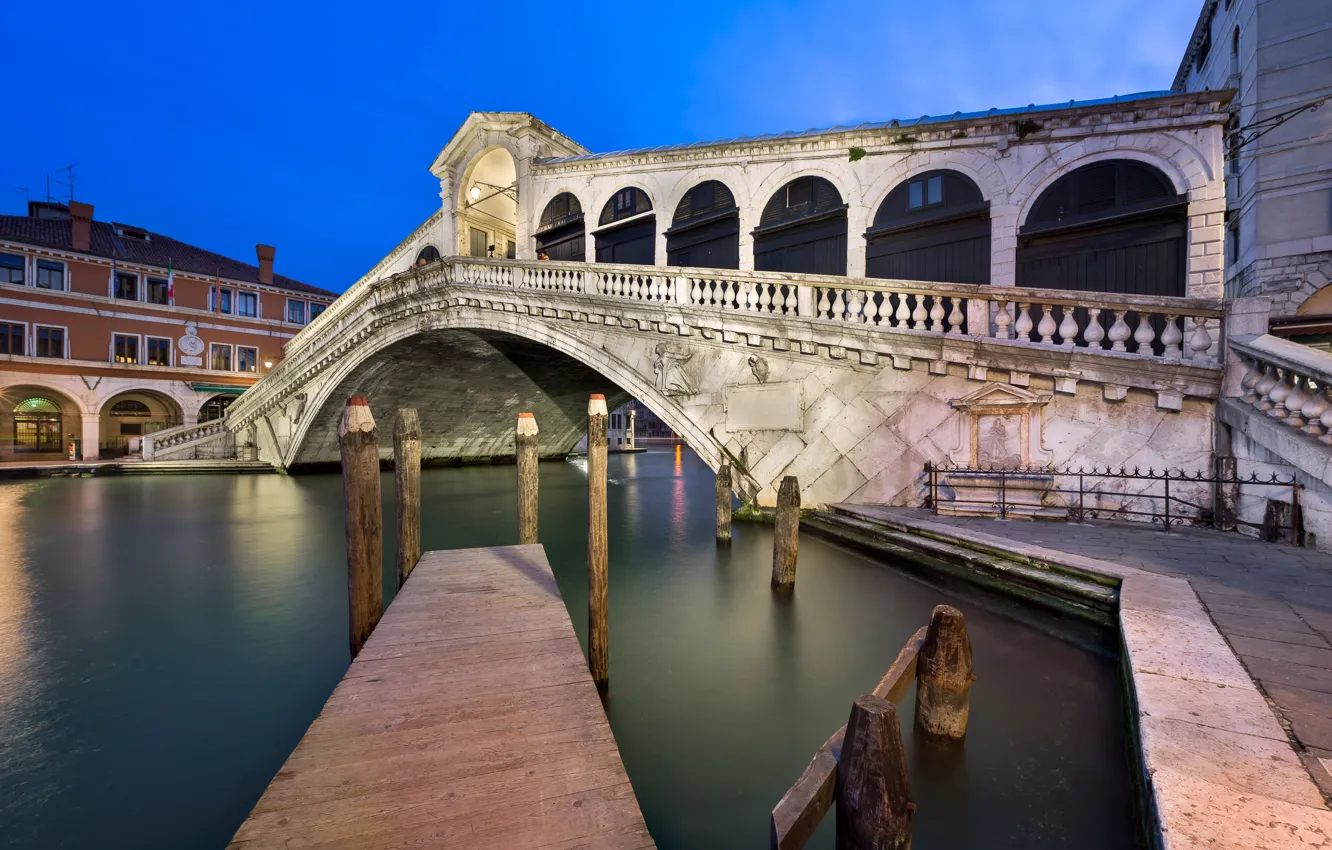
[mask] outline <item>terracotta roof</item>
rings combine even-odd
[[[147,239],[117,235],[115,227],[109,222],[92,221],[90,255],[158,267],[165,272],[169,261],[174,270],[208,276],[219,275],[224,279],[260,285],[258,267],[178,241],[168,236],[149,231]],[[67,219],[39,218],[28,216],[0,215],[0,239],[72,251],[71,221]],[[291,291],[336,298],[338,294],[274,273],[272,287]]]

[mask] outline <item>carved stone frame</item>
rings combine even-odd
[[[953,465],[976,468],[979,464],[981,418],[985,416],[1020,416],[1019,438],[1020,467],[1048,467],[1052,460],[1051,453],[1044,447],[1042,437],[1044,407],[1051,401],[1051,395],[1038,393],[1019,387],[996,383],[990,383],[949,404],[959,412],[956,444],[948,458]]]

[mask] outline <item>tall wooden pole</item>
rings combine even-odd
[[[969,700],[973,675],[972,651],[962,613],[952,606],[940,605],[935,607],[919,657],[917,668],[916,718],[918,724],[928,735],[959,740],[965,736],[969,715]]]
[[[773,587],[785,590],[795,589],[798,543],[799,514],[801,499],[798,481],[795,476],[787,476],[782,479],[777,496],[774,535],[773,562],[771,583]]]
[[[589,665],[594,683],[599,687],[604,687],[608,681],[608,617],[607,612],[608,578],[607,497],[608,412],[604,395],[595,394],[590,397],[588,407],[588,443],[587,450],[589,525],[588,540],[589,626]]]
[[[345,404],[339,430],[340,448],[344,489],[349,610],[350,655],[355,658],[381,617],[383,608],[382,567],[382,519],[378,440],[375,422],[365,397],[350,397]]]
[[[732,506],[731,475],[730,464],[723,462],[718,471],[716,478],[716,538],[719,543],[729,543],[732,538],[731,526],[732,522]]]
[[[538,490],[539,478],[538,467],[539,429],[532,413],[520,413],[517,421],[515,436],[518,502],[518,535],[520,544],[535,544],[538,540]]]
[[[419,560],[421,552],[420,515],[421,511],[420,492],[422,434],[418,411],[412,407],[397,410],[394,427],[395,491],[396,503],[397,541],[396,569],[397,587],[401,587]]]
[[[836,830],[835,847],[839,850],[909,850],[911,844],[912,820],[915,807],[910,798],[910,789],[903,745],[895,705],[870,694],[859,697],[853,705],[846,729],[835,780]]]

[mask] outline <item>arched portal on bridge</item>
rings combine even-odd
[[[537,231],[534,236],[537,256],[556,261],[567,261],[582,262],[586,261],[584,212],[579,200],[571,192],[562,192],[551,199],[542,212]]]
[[[617,191],[605,205],[599,217],[599,228],[596,232],[596,262],[645,265],[655,265],[656,220],[651,199],[643,190],[636,187],[627,187]]]
[[[830,180],[816,176],[803,176],[790,181],[775,193],[764,208],[759,226],[753,231],[755,270],[793,273],[845,275],[847,271],[848,206]]]
[[[691,188],[679,202],[672,218],[671,228],[666,231],[668,259],[668,265],[705,268],[739,269],[739,211],[732,192],[720,181],[705,181]]]
[[[877,210],[872,226],[866,232],[866,273],[868,277],[989,285],[991,258],[989,205],[974,181],[962,173],[952,170],[933,170],[912,176],[892,190]]]
[[[463,256],[511,258],[516,256],[517,236],[517,170],[512,154],[502,147],[494,147],[475,159],[465,171],[459,186],[460,196],[457,205],[459,252]]]

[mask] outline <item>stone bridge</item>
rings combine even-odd
[[[288,344],[284,361],[231,407],[225,423],[240,452],[289,469],[336,461],[338,415],[347,395],[365,395],[384,424],[401,405],[420,409],[427,461],[462,462],[511,457],[516,413],[534,411],[541,427],[542,452],[553,457],[569,452],[584,431],[587,394],[604,392],[612,405],[636,397],[661,417],[713,468],[729,458],[740,494],[770,505],[782,475],[798,475],[807,505],[846,500],[903,504],[915,498],[924,462],[1028,464],[1091,463],[1206,469],[1212,457],[1215,407],[1221,387],[1222,304],[1206,300],[725,270],[447,257],[428,265],[360,282]]]

